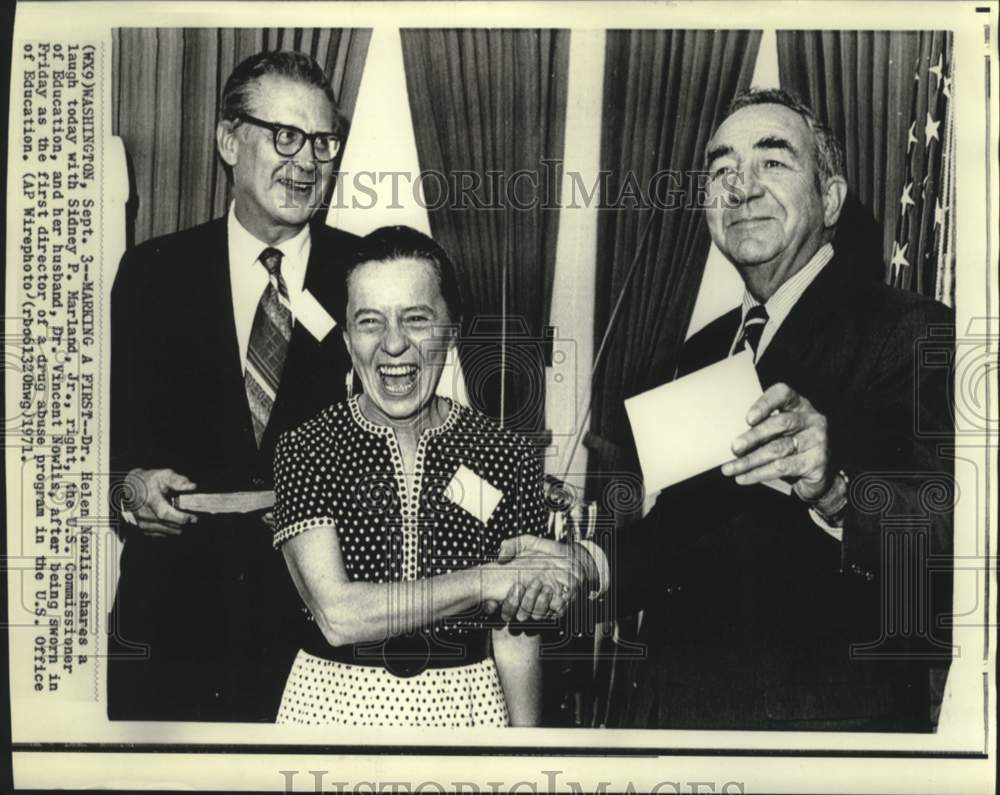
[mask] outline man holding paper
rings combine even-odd
[[[144,720],[273,721],[297,645],[298,600],[282,560],[274,554],[263,508],[273,500],[272,460],[279,435],[344,397],[349,361],[330,311],[341,304],[340,263],[354,252],[356,237],[309,222],[327,194],[346,129],[320,65],[299,52],[280,51],[257,54],[237,65],[224,88],[216,137],[217,150],[232,178],[233,202],[226,217],[145,243],[124,255],[112,295],[111,457],[114,504],[121,508],[124,545],[109,648],[109,718]]]
[[[709,388],[748,402],[718,409],[721,426],[743,416],[743,431],[699,473],[667,487],[644,520],[602,544],[602,550],[558,547],[542,539],[516,538],[506,551],[551,556],[551,570],[519,600],[512,594],[502,610],[508,615],[543,617],[562,585],[582,581],[621,615],[644,609],[639,638],[648,656],[632,666],[623,696],[625,726],[645,728],[932,731],[929,676],[932,663],[946,670],[951,651],[947,621],[951,605],[952,467],[937,445],[952,443],[947,364],[931,368],[919,354],[921,339],[953,345],[953,314],[941,304],[886,286],[839,256],[831,243],[848,189],[840,145],[809,109],[783,91],[761,90],[737,97],[705,150],[712,181],[707,219],[713,242],[740,273],[746,288],[742,305],[715,321],[684,344],[678,376],[694,373]],[[674,458],[697,457],[704,437],[686,432],[689,417],[662,413],[654,427],[632,427],[635,437],[652,434]],[[707,367],[730,368],[721,382],[712,380]],[[740,364],[752,360],[761,384],[754,399],[754,374]]]

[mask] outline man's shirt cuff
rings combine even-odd
[[[839,542],[843,542],[843,526],[837,526],[829,524],[815,508],[809,508],[809,514],[814,523]]]
[[[133,512],[124,508],[125,507],[120,507],[119,512],[122,517],[131,525],[138,526],[137,520]]]
[[[609,591],[610,569],[608,560],[602,548],[592,541],[584,539],[580,539],[575,541],[586,550],[594,561],[598,571],[598,586],[596,590],[590,590],[589,597],[592,601],[605,595]]]

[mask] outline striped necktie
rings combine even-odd
[[[763,305],[755,305],[749,309],[744,320],[742,332],[740,340],[736,347],[735,352],[743,351],[748,344],[754,354],[754,359],[756,360],[757,351],[764,328],[768,320],[768,315]]]
[[[259,447],[277,395],[278,386],[284,366],[292,330],[292,316],[289,306],[288,290],[280,271],[282,252],[270,246],[262,252],[259,258],[269,274],[269,282],[258,304],[250,334],[245,371],[245,386],[256,440]]]

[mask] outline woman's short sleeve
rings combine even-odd
[[[544,479],[541,461],[532,451],[526,449],[521,459],[517,474],[517,520],[507,530],[508,537],[526,534],[544,536],[548,534],[549,526],[549,513],[544,495]]]
[[[296,430],[281,436],[276,449],[274,465],[275,499],[273,544],[276,549],[292,537],[314,527],[335,525],[333,513],[333,491],[329,466],[324,466],[319,457],[326,452],[304,444]]]

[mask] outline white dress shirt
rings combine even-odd
[[[831,260],[834,252],[831,244],[827,243],[818,250],[803,268],[782,284],[764,304],[768,317],[760,338],[755,355],[755,361],[759,360],[786,318],[805,291]],[[742,305],[741,321],[735,337],[730,348],[730,355],[732,355],[742,336],[744,322],[749,310],[761,304],[749,291],[745,290]]]
[[[261,253],[270,245],[259,240],[242,226],[235,214],[235,204],[231,204],[227,219],[228,253],[235,326],[239,348],[241,369],[245,369],[246,357],[254,318],[260,300],[269,282],[269,274],[260,259]],[[296,297],[303,291],[307,265],[311,249],[310,229],[307,223],[300,232],[293,237],[272,247],[282,251],[281,273],[288,289],[294,320]]]

